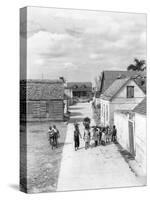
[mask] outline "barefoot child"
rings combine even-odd
[[[90,132],[89,128],[86,127],[84,131],[84,135],[85,147],[86,151],[88,147],[89,149],[90,141]]]
[[[80,142],[79,135],[81,139],[81,136],[78,125],[76,122],[74,125],[75,130],[74,131],[74,143],[75,151],[78,150],[80,143]]]

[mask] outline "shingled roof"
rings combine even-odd
[[[129,78],[134,77],[132,76],[140,75],[145,77],[146,75],[147,74],[143,71],[144,72],[132,71],[103,71],[102,74],[102,82],[100,92],[103,93],[105,93],[103,92],[109,88],[109,87],[114,81],[115,80],[120,76],[120,77]],[[144,86],[141,88],[145,93],[146,89],[146,86]]]
[[[147,111],[146,110],[146,101],[147,103],[146,96],[143,101],[136,106],[133,110],[133,112],[140,113],[138,114],[146,115]]]
[[[59,80],[28,80],[26,81],[21,81],[20,84],[20,96],[21,100],[46,100],[63,99],[64,97],[64,89],[63,82]]]
[[[129,78],[119,78],[121,79],[116,79],[111,85],[108,89],[107,88],[101,96],[101,98],[107,100],[111,100],[115,95],[116,94],[117,94],[120,89],[131,79]]]
[[[66,87],[67,88],[81,88],[79,89],[83,88],[87,88],[92,89],[92,83],[90,82],[67,82]]]

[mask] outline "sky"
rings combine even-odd
[[[94,79],[104,70],[126,70],[127,66],[132,63],[135,57],[146,60],[146,14],[124,13],[97,11],[80,10],[62,9],[50,8],[28,7],[27,14],[27,78],[32,79],[56,79],[62,75],[68,81],[90,81],[94,82]],[[26,21],[21,20],[21,37],[24,38],[25,34],[25,27]]]

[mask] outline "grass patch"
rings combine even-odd
[[[58,122],[54,122],[51,124],[47,122],[31,123],[31,122],[27,124],[27,192],[29,193],[46,192],[52,192],[56,191],[59,172],[62,155],[62,152],[65,140],[67,127],[63,122],[59,123]],[[48,126],[55,124],[59,130],[60,131],[60,135],[58,148],[55,148],[52,150],[48,140]],[[20,133],[23,134],[23,132]]]

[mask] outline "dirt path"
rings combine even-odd
[[[130,169],[128,165],[117,149],[116,145],[112,144],[105,146],[99,146],[95,148],[92,144],[93,140],[91,143],[91,147],[87,150],[84,149],[84,145],[83,138],[80,142],[80,148],[78,151],[74,151],[73,140],[73,132],[74,128],[73,123],[76,119],[80,123],[80,127],[81,133],[83,136],[83,130],[82,119],[87,116],[92,118],[91,105],[88,103],[81,103],[75,105],[70,108],[72,114],[70,122],[68,125],[66,139],[63,151],[63,154],[57,187],[57,191],[77,190],[90,189],[106,188],[113,187],[119,187],[128,186],[126,187],[135,186],[140,186],[141,184],[139,180],[135,175]]]
[[[27,145],[27,164],[26,166],[22,161],[21,159],[21,164],[22,170],[20,176],[22,184],[27,191],[26,192],[30,193],[49,192],[56,191],[56,189],[60,167],[62,155],[63,148],[66,136],[67,126],[62,121],[61,123],[55,122],[49,123],[51,122],[29,122],[31,123],[27,123],[27,144],[26,141],[25,137],[26,135],[25,130],[25,126],[23,123],[21,126],[21,135],[22,133],[21,147],[22,155],[26,155],[26,151],[25,145]],[[61,136],[59,139],[59,143],[58,148],[54,148],[53,151],[48,140],[48,134],[47,136],[48,126],[55,124],[60,131]],[[23,159],[26,159],[26,158],[22,156]],[[27,172],[26,170],[27,167]]]

